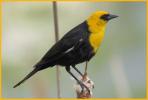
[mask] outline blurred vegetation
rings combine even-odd
[[[94,81],[95,85],[94,94],[94,98],[110,98],[123,97],[138,98],[142,98],[146,96],[146,55],[145,57],[146,51],[145,43],[146,41],[146,16],[145,3],[122,3],[92,2],[59,2],[58,5],[59,25],[60,37],[61,37],[67,32],[75,26],[82,22],[90,16],[90,14],[98,10],[103,10],[108,11],[113,14],[119,15],[119,18],[116,19],[109,22],[107,28],[104,40],[96,56],[89,62],[88,66],[88,71],[90,78]],[[52,7],[52,3],[3,3],[3,18],[2,51],[2,75],[3,81],[2,85],[3,91],[3,97],[8,98],[19,98],[17,97],[26,98],[36,97],[45,98],[56,98],[56,79],[55,68],[51,68],[40,72],[19,87],[15,89],[12,88],[14,84],[21,80],[22,78],[32,70],[32,66],[40,59],[55,42],[54,35],[54,28]],[[74,81],[70,77],[66,72],[64,68],[60,68],[61,91],[62,97],[73,98],[75,97],[75,92],[73,88]],[[81,65],[77,65],[82,72],[84,68],[84,64],[79,64]]]

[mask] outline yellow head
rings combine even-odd
[[[90,21],[94,24],[101,25],[106,25],[107,22],[112,19],[117,17],[119,16],[109,14],[108,12],[104,11],[97,11],[91,15],[88,19],[87,21],[92,20]]]
[[[88,29],[90,33],[91,33],[89,37],[89,41],[94,50],[94,52],[96,52],[102,41],[104,36],[105,31],[106,23],[110,20],[117,17],[116,15],[112,15],[107,12],[103,11],[98,11],[94,13],[87,19],[88,28],[90,29]]]

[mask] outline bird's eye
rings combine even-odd
[[[105,14],[101,16],[100,19],[102,19],[106,21],[108,20],[109,14]]]
[[[106,21],[108,21],[119,16],[115,15],[109,14],[105,14],[100,17],[100,19],[102,19]]]

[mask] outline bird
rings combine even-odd
[[[82,89],[82,91],[85,87],[89,92],[89,89],[74,75],[71,71],[71,67],[77,71],[81,76],[83,75],[76,67],[76,65],[81,63],[90,61],[90,60],[97,52],[97,51],[101,44],[104,37],[105,32],[108,21],[111,21],[109,20],[119,17],[116,15],[110,14],[109,12],[105,11],[97,11],[93,13],[90,16],[80,24],[75,27],[68,32],[56,43],[49,49],[41,59],[40,61],[35,64],[33,70],[25,77],[12,88],[16,88],[17,87],[28,79],[35,74],[40,71],[50,67],[54,67],[55,65],[59,65],[63,67],[65,67],[66,71],[79,83]]]

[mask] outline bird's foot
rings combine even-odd
[[[79,98],[88,98],[92,97],[92,89],[94,88],[94,84],[88,77],[86,73],[86,75],[84,74],[80,81],[79,81],[75,87],[76,89],[78,99]]]
[[[82,94],[85,90],[86,89],[88,93],[90,93],[90,89],[84,84],[82,83],[84,82],[80,82],[79,84],[81,87],[81,92]]]

